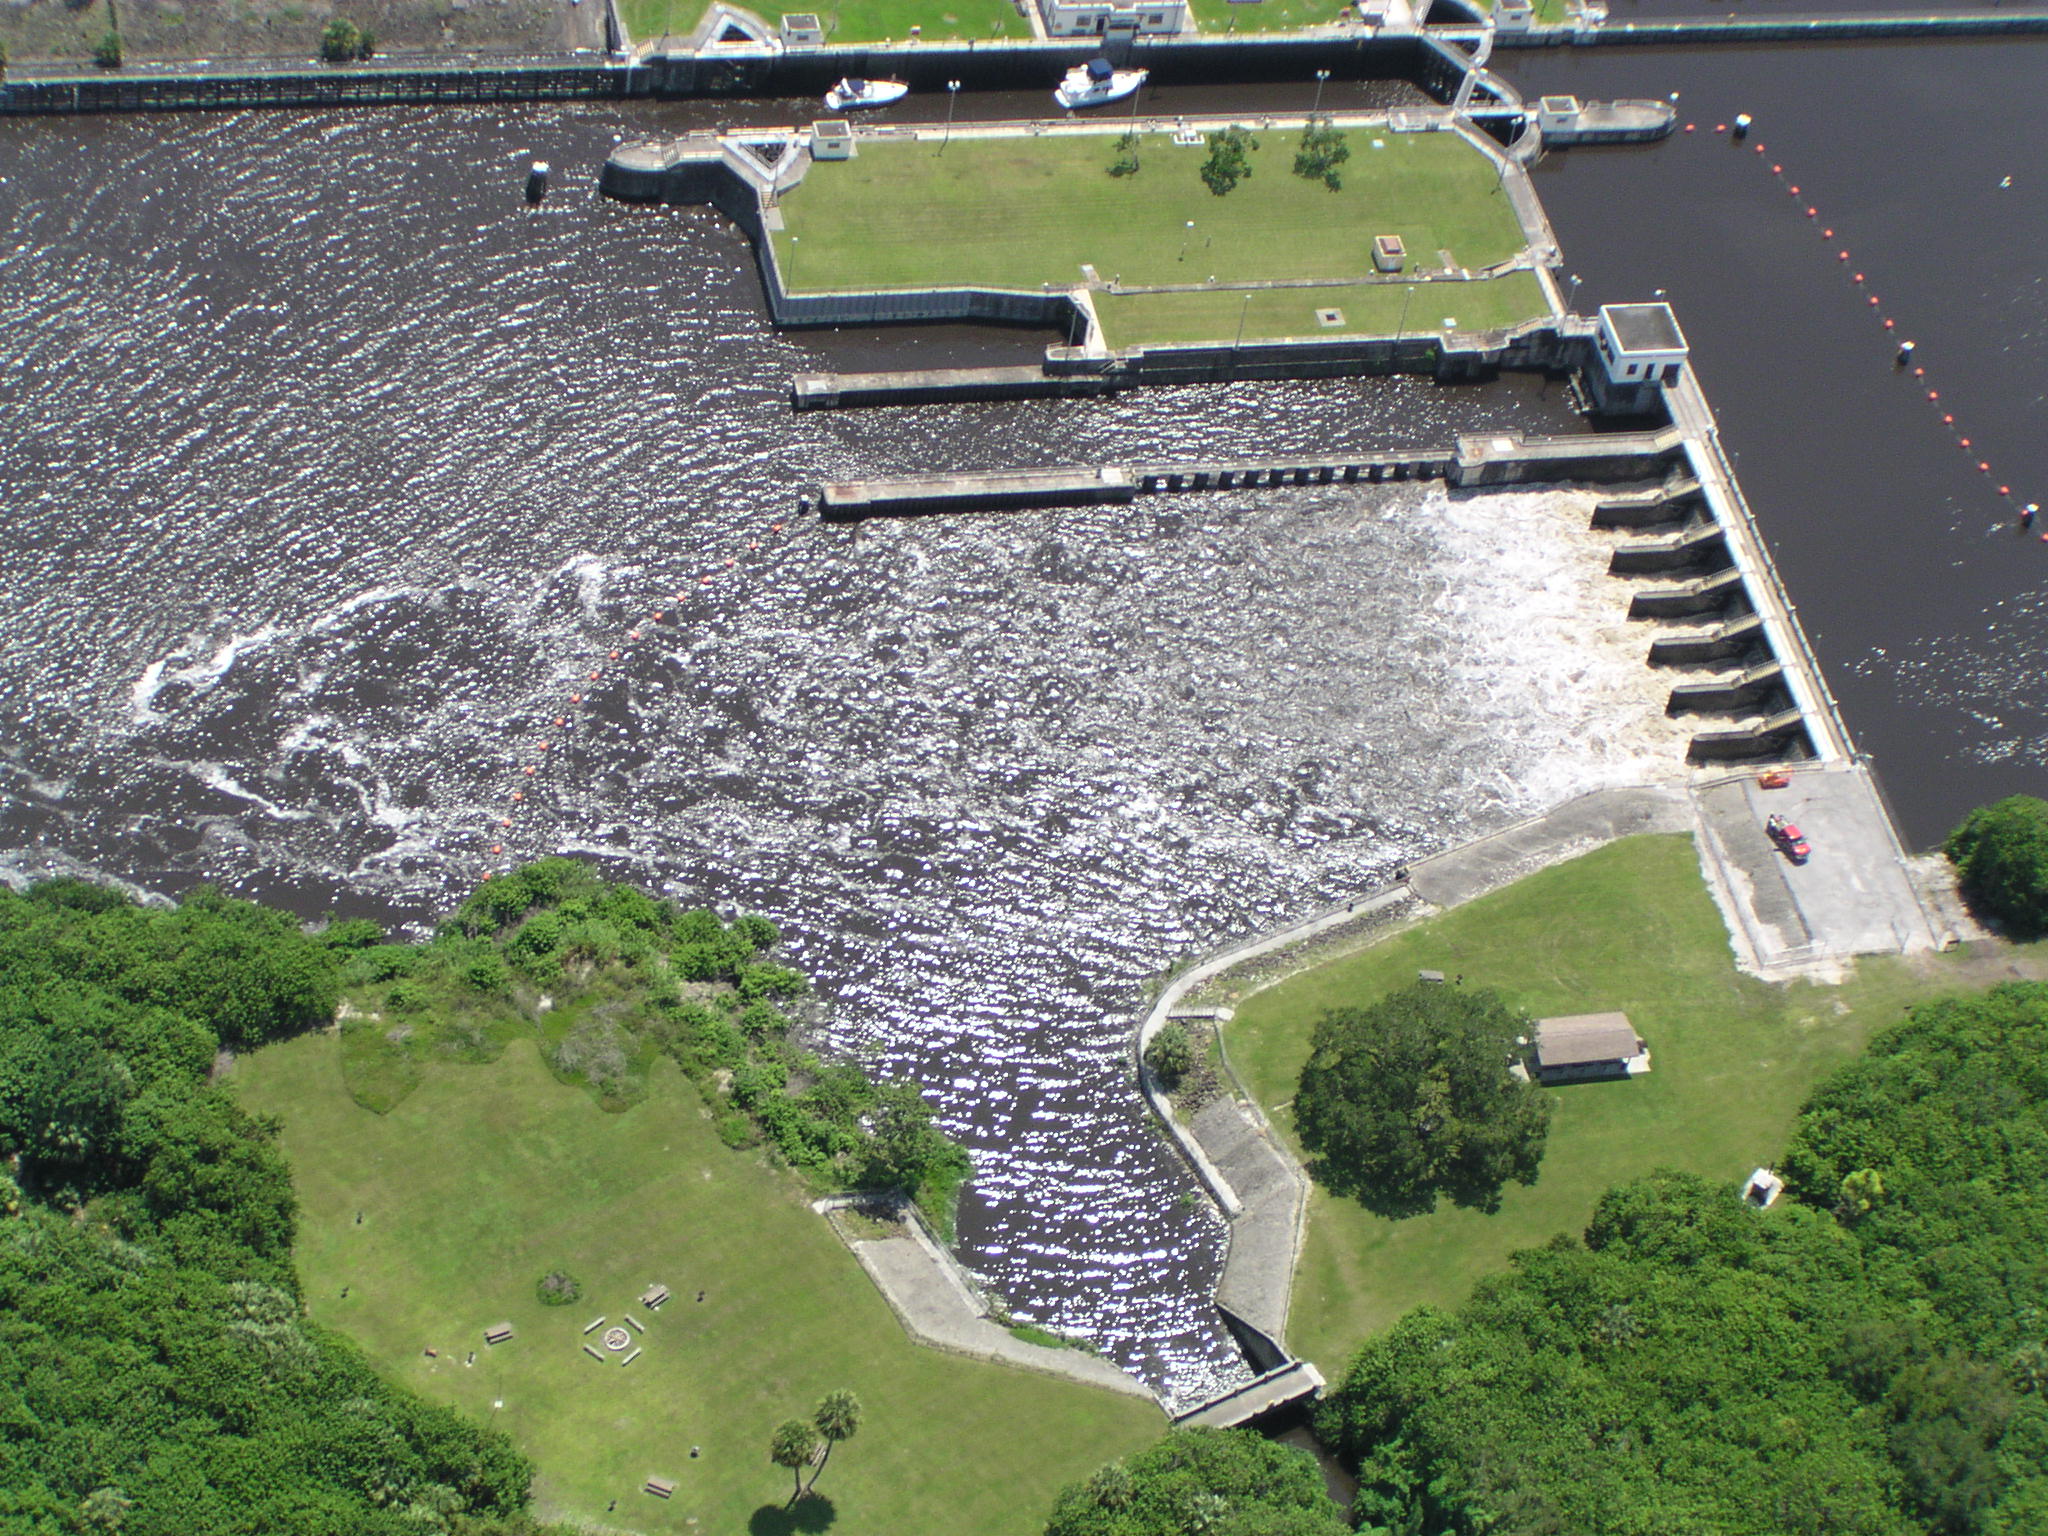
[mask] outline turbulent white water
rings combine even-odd
[[[22,342],[0,376],[0,481],[10,486],[0,643],[0,812],[12,878],[79,868],[170,892],[201,878],[302,908],[418,919],[456,900],[484,870],[548,851],[591,853],[624,876],[771,914],[831,1005],[834,1043],[923,1083],[977,1160],[962,1220],[962,1255],[1026,1314],[1090,1336],[1129,1370],[1183,1398],[1244,1373],[1208,1305],[1222,1237],[1130,1093],[1125,1054],[1141,980],[1174,957],[1372,883],[1396,863],[1591,787],[1680,773],[1684,744],[1582,494],[1334,486],[1146,498],[1139,506],[828,526],[794,515],[797,484],[825,473],[1281,450],[1339,440],[1416,443],[1501,425],[1569,430],[1563,406],[1532,385],[1457,393],[1412,381],[1150,392],[1119,400],[791,416],[782,394],[808,354],[762,329],[738,238],[711,217],[616,209],[573,187],[536,218],[519,205],[507,145],[593,169],[620,121],[533,113],[0,125],[8,204],[0,317]]]

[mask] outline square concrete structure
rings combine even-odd
[[[1186,0],[1161,0],[1150,4],[1143,0],[1036,0],[1048,34],[1053,37],[1125,35],[1173,35],[1182,31],[1186,22]]]
[[[1373,259],[1376,270],[1385,273],[1396,273],[1402,270],[1406,255],[1404,242],[1399,236],[1389,235],[1375,236],[1373,243]]]
[[[1524,32],[1530,29],[1534,22],[1534,9],[1532,0],[1496,0],[1492,13],[1496,28],[1501,32]]]
[[[822,47],[825,42],[825,34],[818,16],[812,13],[786,13],[781,15],[779,27],[780,39],[786,48]]]
[[[1646,381],[1673,382],[1690,351],[1670,305],[1663,303],[1603,305],[1599,312],[1598,346],[1611,378],[1619,383]]]
[[[834,119],[820,119],[812,125],[811,155],[815,161],[847,160],[854,157],[853,129],[848,121]]]
[[[1577,126],[1581,113],[1581,102],[1573,95],[1544,95],[1538,101],[1538,127],[1545,135],[1570,130]]]
[[[1538,1020],[1533,1043],[1534,1076],[1543,1084],[1634,1075],[1649,1071],[1649,1055],[1625,1013],[1609,1012]]]

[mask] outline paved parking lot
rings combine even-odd
[[[1797,773],[1787,788],[1768,790],[1752,776],[1701,788],[1697,793],[1704,851],[1742,915],[1738,943],[1746,939],[1757,967],[1766,972],[1868,953],[1921,951],[1936,947],[1937,935],[1909,877],[1868,773],[1859,766]],[[1779,851],[1763,830],[1767,816],[1776,813],[1799,825],[1813,849],[1808,863],[1797,867]]]

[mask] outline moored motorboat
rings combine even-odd
[[[825,94],[824,101],[829,110],[840,111],[886,106],[900,100],[908,94],[909,88],[906,83],[889,80],[872,80],[849,77],[842,79]]]
[[[1053,94],[1058,105],[1070,110],[1098,105],[1122,99],[1134,93],[1148,77],[1149,70],[1116,70],[1107,58],[1099,57],[1069,70]]]

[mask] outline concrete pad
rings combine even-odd
[[[1411,869],[1409,884],[1418,896],[1437,907],[1450,908],[1621,837],[1641,833],[1691,832],[1695,817],[1684,790],[1674,787],[1644,787],[1595,791],[1568,802],[1543,815],[1420,862]]]
[[[1222,1097],[1210,1102],[1195,1116],[1191,1128],[1196,1141],[1227,1180],[1241,1203],[1241,1211],[1230,1221],[1226,1259],[1215,1293],[1218,1303],[1278,1343],[1284,1337],[1307,1190],[1306,1175],[1234,1098]]]
[[[1829,965],[1862,954],[1924,952],[1938,947],[1936,928],[1923,904],[1867,770],[1859,765],[1796,773],[1787,788],[1766,791],[1750,775],[1699,789],[1702,863],[1728,915],[1738,949],[1748,947],[1750,968],[1766,975]],[[1776,813],[1799,825],[1814,851],[1805,866],[1795,865],[1768,839],[1763,823]]]
[[[911,1237],[852,1242],[850,1246],[912,1338],[927,1346],[1075,1380],[1130,1396],[1153,1397],[1143,1385],[1100,1356],[1026,1343],[980,1314],[978,1305],[939,1256]]]

